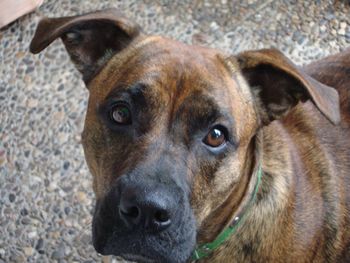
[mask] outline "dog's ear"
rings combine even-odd
[[[45,18],[40,21],[33,39],[30,45],[30,51],[36,54],[43,50],[55,40],[60,37],[63,41],[68,52],[77,69],[82,73],[85,83],[88,83],[103,65],[117,52],[124,48],[135,38],[141,34],[139,26],[121,15],[116,9],[108,9],[104,10],[77,16],[57,18]]]
[[[334,89],[319,82],[308,75],[295,65],[286,57],[282,53],[275,49],[265,49],[263,50],[242,52],[235,57],[235,61],[251,88],[258,101],[261,118],[263,124],[267,124],[271,121],[279,118],[287,114],[289,110],[293,107],[300,101],[304,101],[311,99],[316,106],[334,125],[340,123],[339,99],[338,92]]]

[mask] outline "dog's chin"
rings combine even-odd
[[[156,261],[152,259],[145,257],[141,255],[125,254],[121,254],[123,255],[119,256],[126,260],[135,262],[148,263],[155,263]]]
[[[189,237],[185,239],[181,243],[162,240],[158,235],[145,237],[141,235],[136,239],[133,234],[130,236],[116,235],[109,238],[104,247],[99,251],[104,255],[112,255],[121,257],[126,260],[142,263],[183,263],[188,262],[195,245],[195,235]]]
[[[115,250],[114,252],[103,254],[106,255],[112,255],[123,258],[125,260],[133,262],[142,263],[183,263],[191,261],[189,256],[180,255],[176,255],[170,256],[174,253],[169,253],[169,255],[165,257],[164,256],[156,255],[145,255],[141,254],[115,253]],[[107,252],[108,250],[109,249],[104,250]]]

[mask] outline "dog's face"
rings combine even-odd
[[[163,262],[184,262],[190,255],[196,243],[196,229],[208,215],[220,205],[233,189],[239,194],[240,174],[245,164],[245,154],[252,131],[251,125],[248,121],[254,116],[252,109],[245,102],[246,98],[238,90],[239,83],[233,79],[218,51],[189,46],[161,37],[145,37],[136,42],[132,49],[127,49],[112,58],[96,78],[89,84],[90,98],[83,136],[83,143],[87,162],[94,176],[94,187],[97,198],[97,205],[94,220],[94,245],[101,253],[122,255],[131,259],[145,258]]]
[[[56,38],[61,37],[78,69],[82,72],[90,94],[86,120],[82,138],[87,163],[94,178],[94,189],[97,200],[93,223],[93,240],[96,250],[103,254],[112,254],[140,262],[187,262],[197,242],[211,241],[230,220],[246,193],[253,168],[256,164],[254,153],[256,131],[263,125],[284,114],[301,100],[311,98],[326,116],[336,121],[326,103],[310,93],[328,92],[327,87],[313,83],[303,75],[277,51],[253,52],[231,57],[213,49],[183,44],[166,38],[143,35],[135,25],[112,10],[108,10],[83,16],[53,20],[45,20],[39,28],[31,47],[33,51],[40,51]]]

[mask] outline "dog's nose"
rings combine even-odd
[[[119,214],[122,220],[130,227],[139,226],[143,228],[148,231],[152,231],[159,232],[168,228],[171,224],[171,201],[164,191],[147,191],[133,187],[125,188],[121,196],[119,208]]]

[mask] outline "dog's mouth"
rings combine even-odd
[[[104,255],[112,255],[121,257],[125,260],[142,263],[182,263],[187,262],[194,248],[195,240],[195,235],[184,235],[179,241],[177,235],[171,230],[156,234],[150,234],[138,231],[132,232],[122,230],[124,229],[121,225],[119,231],[113,231],[113,234],[108,237],[102,248],[98,251]],[[179,226],[179,229],[183,228],[187,226]],[[178,234],[183,231],[179,231]]]

